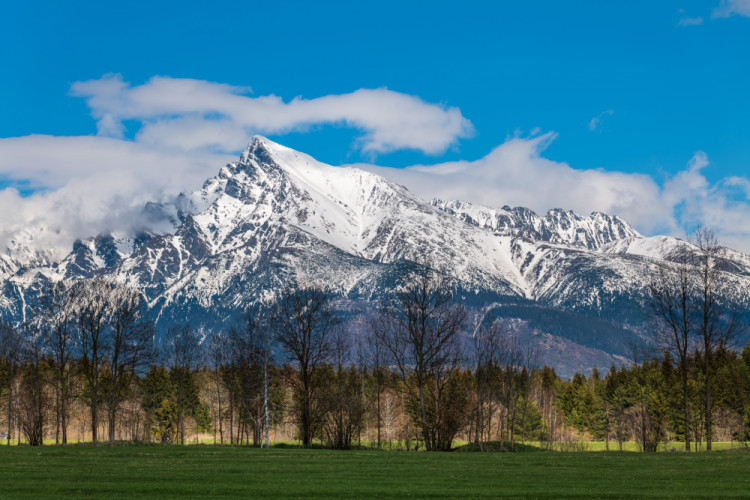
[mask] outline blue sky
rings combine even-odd
[[[460,194],[472,198],[472,189],[483,190],[482,173],[496,177],[497,189],[471,200],[496,205],[527,205],[539,211],[559,206],[580,211],[598,210],[620,212],[645,233],[670,232],[678,235],[701,223],[711,225],[732,245],[750,251],[750,183],[750,4],[749,0],[612,2],[220,2],[5,2],[0,17],[0,53],[4,73],[0,83],[0,180],[38,206],[58,191],[104,187],[103,168],[119,180],[123,193],[105,187],[92,212],[118,197],[140,203],[127,189],[149,196],[163,196],[213,172],[256,132],[331,164],[371,164],[401,168],[460,163],[473,172]],[[169,174],[149,178],[159,189],[124,181],[129,162],[102,161],[92,151],[106,152],[108,146],[163,167]],[[589,200],[585,189],[561,197],[550,188],[524,194],[566,172],[580,173],[600,192]],[[165,97],[178,95],[181,78],[195,82],[186,100],[205,102],[204,107],[160,106]],[[8,232],[41,217],[31,207],[27,215],[0,220],[0,229]],[[243,114],[224,121],[218,101],[232,103],[249,104]],[[524,169],[537,178],[508,189],[502,179],[517,179],[526,159],[539,167]],[[274,94],[278,101],[265,112],[250,105],[255,98]],[[98,229],[94,214],[71,232]],[[131,103],[140,90],[154,93],[148,102]],[[503,160],[506,149],[522,158],[511,166]],[[24,204],[6,188],[4,204]],[[438,182],[430,184],[443,197],[454,193]],[[180,161],[188,156],[194,164],[181,172]],[[188,138],[221,135],[214,142]],[[633,185],[623,194],[616,189],[618,184]],[[304,106],[286,106],[297,97]],[[644,202],[636,192],[651,191]]]

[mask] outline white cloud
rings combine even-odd
[[[750,180],[733,176],[712,185],[701,172],[708,166],[708,158],[701,152],[695,154],[684,170],[669,179],[661,188],[649,174],[610,172],[598,169],[580,170],[563,163],[545,159],[540,155],[556,135],[549,133],[530,138],[511,138],[479,160],[453,162],[427,166],[422,165],[401,169],[364,165],[360,166],[404,185],[419,195],[428,198],[457,199],[497,207],[504,205],[529,207],[541,214],[553,208],[571,209],[582,214],[598,211],[621,216],[646,235],[666,233],[682,237],[695,225],[704,225],[712,228],[726,244],[750,253]]]
[[[248,96],[249,88],[198,80],[155,76],[143,85],[132,86],[119,75],[107,75],[99,79],[75,83],[72,88],[72,95],[86,98],[102,136],[123,137],[123,120],[137,120],[143,124],[137,136],[138,142],[175,146],[186,150],[208,148],[224,152],[235,151],[243,147],[248,137],[254,134],[276,134],[303,129],[316,124],[341,124],[364,131],[358,144],[365,153],[380,153],[403,149],[416,149],[428,154],[440,154],[460,139],[473,134],[473,127],[457,108],[424,102],[417,97],[384,89],[360,89],[348,94],[329,95],[312,99],[295,98],[287,102],[274,95],[255,97]]]
[[[677,25],[681,27],[694,26],[703,24],[704,20],[703,17],[694,17],[696,18],[683,17],[678,21]]]
[[[583,213],[598,211],[620,215],[647,232],[671,229],[668,207],[661,201],[659,187],[650,176],[598,170],[577,170],[565,163],[555,162],[542,157],[541,153],[557,137],[553,132],[530,138],[511,138],[479,160],[454,162],[428,166],[421,165],[403,169],[368,166],[364,167],[404,185],[421,196],[429,198],[456,199],[497,207],[505,205],[530,207],[541,214],[552,208],[570,209]]]
[[[5,248],[10,239],[21,231],[44,226],[44,230],[37,238],[37,243],[50,247],[59,254],[69,252],[74,239],[95,235],[103,231],[128,229],[138,222],[138,214],[146,202],[166,200],[182,191],[195,190],[209,176],[215,174],[221,165],[234,160],[234,156],[203,152],[187,152],[104,137],[59,137],[43,135],[33,135],[24,137],[0,139],[0,173],[9,178],[27,180],[30,188],[39,190],[31,196],[23,197],[12,187],[0,191],[0,211],[2,218],[0,229],[0,248]]]
[[[671,208],[680,228],[684,231],[700,225],[708,227],[716,231],[723,243],[750,254],[750,182],[747,178],[733,177],[725,178],[714,184],[710,183],[701,171],[710,165],[707,156],[702,152],[697,152],[689,162],[686,169],[680,172],[665,183],[662,196]]]
[[[750,0],[722,0],[720,5],[713,10],[711,15],[712,19],[729,17],[735,15],[750,17]]]
[[[746,198],[750,199],[750,179],[734,176],[725,179],[724,182],[725,185],[730,188],[739,188]]]
[[[595,131],[600,127],[601,121],[604,116],[611,116],[615,113],[611,108],[601,113],[591,119],[588,125],[589,130]]]

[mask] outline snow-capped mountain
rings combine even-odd
[[[556,209],[550,210],[544,218],[529,209],[521,207],[511,208],[507,206],[497,209],[455,200],[445,201],[434,199],[430,204],[468,223],[491,230],[497,234],[524,238],[532,240],[563,244],[591,249],[597,249],[608,243],[629,238],[643,238],[640,234],[626,222],[619,217],[596,212],[587,217],[583,217],[573,212]]]
[[[48,266],[59,260],[60,256],[53,251],[46,248],[38,242],[43,238],[43,234],[48,230],[45,226],[41,225],[35,227],[23,229],[15,233],[8,243],[5,253],[0,253],[0,280],[3,280],[13,275],[22,269],[32,267]]]
[[[640,326],[645,283],[657,262],[678,249],[679,241],[668,237],[645,238],[619,217],[598,213],[585,217],[555,209],[542,217],[525,208],[494,209],[458,201],[422,200],[403,187],[374,174],[354,168],[333,167],[261,137],[255,137],[236,162],[226,165],[200,189],[165,204],[148,204],[143,211],[146,227],[131,234],[113,233],[76,241],[70,254],[59,260],[42,252],[21,266],[8,255],[0,258],[0,315],[17,322],[26,315],[45,281],[85,279],[99,274],[134,287],[144,295],[160,329],[186,319],[208,329],[223,328],[244,309],[267,302],[295,280],[321,281],[340,295],[339,305],[351,319],[366,313],[395,285],[401,263],[423,256],[453,279],[459,293],[470,308],[494,305],[495,315],[516,319],[508,324],[536,343],[563,374],[625,359],[629,354],[627,346]],[[750,257],[726,250],[726,259],[733,265],[726,276],[744,301],[750,288]],[[560,356],[563,345],[572,355]]]

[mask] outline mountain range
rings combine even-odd
[[[524,207],[491,208],[456,200],[424,200],[390,180],[357,168],[328,166],[308,156],[256,135],[236,162],[224,166],[200,188],[169,203],[149,203],[142,209],[142,226],[129,232],[104,233],[75,242],[70,253],[62,258],[34,244],[34,229],[19,234],[0,257],[0,315],[8,321],[22,322],[46,282],[64,280],[76,281],[100,275],[140,290],[160,331],[186,319],[208,331],[224,328],[245,309],[269,303],[290,283],[307,280],[325,283],[338,296],[336,303],[354,327],[375,310],[377,304],[397,283],[400,264],[425,256],[433,266],[449,275],[461,300],[472,309],[489,311],[524,341],[538,346],[542,361],[554,366],[562,376],[629,361],[631,345],[648,329],[646,285],[660,262],[674,258],[683,242],[670,236],[644,237],[620,217],[597,212],[584,216],[555,208],[542,216]],[[723,248],[725,281],[735,292],[733,299],[747,303],[750,287],[750,256]]]

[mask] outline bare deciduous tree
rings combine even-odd
[[[689,359],[695,336],[698,316],[697,290],[691,251],[685,243],[670,264],[660,265],[648,286],[651,299],[651,310],[656,320],[655,334],[658,347],[664,352],[669,352],[672,360],[677,366],[681,384],[683,408],[683,417],[685,421],[685,449],[690,452],[692,424],[690,408],[690,376]]]
[[[322,394],[322,405],[323,414],[322,425],[323,437],[331,447],[341,449],[351,448],[355,439],[359,436],[363,425],[366,407],[363,396],[364,391],[361,382],[360,373],[353,364],[348,370],[344,365],[353,358],[351,337],[341,328],[336,328],[333,337],[334,353],[333,357],[334,365],[330,370],[326,370],[326,380]]]
[[[691,431],[697,435],[699,430],[690,411],[689,368],[688,363],[692,350],[700,350],[703,366],[703,410],[701,416],[708,451],[712,449],[713,377],[716,352],[733,347],[734,342],[744,327],[741,310],[729,299],[722,272],[723,265],[722,250],[715,235],[711,230],[702,227],[697,229],[689,243],[685,243],[673,260],[673,264],[661,266],[649,286],[652,310],[658,325],[656,329],[657,341],[663,351],[668,351],[677,366],[681,379],[685,425],[686,450],[690,450]]]
[[[37,313],[46,350],[51,356],[54,362],[54,374],[56,398],[56,443],[61,439],[63,445],[67,443],[67,434],[69,415],[69,407],[72,397],[70,379],[71,364],[74,358],[75,348],[75,322],[76,304],[70,288],[65,282],[56,282],[45,287],[41,295]]]
[[[216,444],[216,431],[218,431],[220,444],[224,444],[223,413],[223,402],[226,389],[223,382],[222,372],[231,358],[229,338],[221,332],[217,332],[212,335],[206,348],[206,360],[213,377],[212,398],[216,404],[215,419],[216,423],[214,437],[214,444]]]
[[[501,321],[486,322],[486,317],[490,309],[488,308],[474,316],[470,350],[473,359],[475,380],[476,402],[475,442],[481,446],[484,435],[485,420],[488,426],[491,426],[492,418],[492,401],[497,370],[501,356],[505,349],[503,345],[506,337]],[[489,417],[485,419],[485,410]],[[491,428],[487,434],[491,436]]]
[[[230,357],[233,380],[233,396],[239,406],[241,415],[240,426],[246,433],[248,424],[252,429],[254,445],[267,446],[268,430],[270,424],[269,393],[270,334],[265,320],[259,312],[247,312],[238,326],[230,330],[229,338],[232,346],[232,352]],[[265,430],[265,439],[263,435]]]
[[[20,368],[22,339],[15,329],[9,324],[5,322],[0,322],[0,362],[3,366],[5,374],[7,397],[7,444],[10,445],[13,430],[12,423],[14,396],[13,389],[15,380]]]
[[[430,451],[435,443],[436,428],[428,423],[426,395],[427,386],[431,379],[435,381],[439,390],[443,377],[456,367],[461,359],[461,350],[459,334],[466,316],[465,308],[454,302],[450,282],[424,259],[408,268],[401,278],[401,284],[391,301],[384,303],[379,317],[374,325],[376,333],[392,360],[396,365],[407,390],[419,403],[421,433],[426,447]]]
[[[88,386],[92,439],[96,443],[98,439],[99,415],[99,405],[102,399],[102,392],[101,377],[109,340],[107,331],[110,311],[109,297],[113,286],[108,282],[101,278],[94,279],[77,283],[73,288],[73,294],[76,302],[77,344],[81,359],[82,371]]]
[[[372,369],[375,380],[375,409],[376,431],[377,447],[381,448],[382,442],[382,438],[381,434],[383,425],[383,415],[381,407],[382,380],[383,378],[382,369],[384,358],[383,345],[376,332],[377,326],[377,321],[370,324],[370,328],[364,340],[365,355],[368,362]]]
[[[180,443],[184,445],[185,439],[185,430],[184,417],[187,394],[193,371],[201,360],[201,340],[198,334],[189,324],[185,323],[173,327],[168,330],[164,345],[165,349],[165,354],[172,372],[175,376]]]
[[[36,323],[26,322],[23,326],[22,342],[20,344],[20,354],[22,365],[19,404],[19,413],[21,428],[30,446],[39,446],[43,445],[45,422],[50,404],[47,388],[48,382],[48,367],[45,359],[44,346],[44,339]]]
[[[722,349],[734,347],[734,342],[745,326],[742,320],[742,312],[728,300],[728,292],[722,280],[722,267],[721,248],[715,235],[711,230],[701,227],[696,230],[693,242],[698,249],[696,266],[698,283],[698,334],[702,347],[704,375],[704,420],[707,450],[712,450],[713,396],[713,376],[716,352]]]
[[[124,286],[112,289],[109,298],[109,337],[105,354],[107,359],[106,370],[107,383],[103,395],[107,405],[109,442],[114,444],[117,413],[123,402],[128,398],[137,375],[151,363],[154,353],[153,345],[154,329],[152,323],[147,319],[143,301],[139,293],[133,289]]]
[[[338,319],[331,307],[331,294],[324,289],[307,284],[304,284],[295,290],[287,290],[273,308],[272,321],[276,331],[276,340],[288,359],[297,364],[298,374],[291,382],[294,387],[297,401],[301,440],[304,446],[310,445],[313,439],[315,418],[314,405],[317,396],[318,386],[316,379],[319,369],[331,356],[333,349],[333,331]]]

